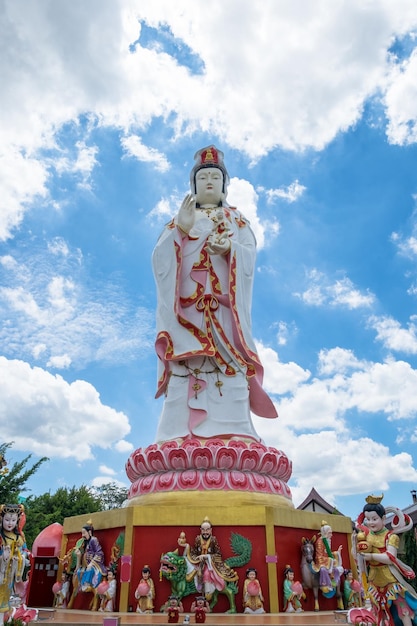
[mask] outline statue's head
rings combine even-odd
[[[89,539],[93,536],[94,532],[94,528],[91,521],[89,520],[82,528],[82,536],[83,538],[88,540]]]
[[[198,202],[198,178],[203,177],[203,170],[207,169],[207,174],[213,176],[217,174],[217,179],[219,182],[219,196],[218,202],[220,207],[222,200],[224,200],[227,194],[227,187],[229,183],[229,176],[223,161],[224,155],[222,151],[217,149],[213,144],[197,151],[194,156],[195,163],[190,175],[190,184],[192,193],[196,196]],[[213,182],[217,190],[217,183],[214,179]],[[200,177],[197,176],[200,171]],[[218,176],[220,171],[221,177]]]
[[[204,540],[208,540],[212,535],[212,526],[210,521],[206,516],[200,527],[200,529],[201,535]]]
[[[0,507],[1,515],[0,519],[1,523],[1,527],[8,532],[17,531],[20,518],[22,514],[24,509],[23,505],[13,504],[5,504]]]
[[[325,521],[322,521],[321,530],[320,528],[321,534],[321,536],[324,538],[331,539],[332,535],[332,529],[330,525]]]

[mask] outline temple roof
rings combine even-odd
[[[319,512],[331,514],[341,515],[340,511],[339,511],[325,500],[320,495],[313,487],[309,494],[301,504],[296,509],[303,510],[309,510],[315,512]]]

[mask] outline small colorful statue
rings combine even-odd
[[[239,577],[237,573],[223,560],[219,544],[213,533],[212,525],[209,519],[205,517],[200,527],[200,534],[196,536],[194,545],[189,547],[188,558],[196,572],[194,580],[197,591],[206,597],[204,598],[210,602],[217,591],[223,591],[229,582],[237,582]],[[179,546],[187,547],[186,539],[183,532],[178,539]]]
[[[81,529],[81,536],[72,552],[75,558],[72,593],[68,605],[68,609],[72,609],[74,604],[75,599],[79,591],[88,593],[93,592],[93,599],[90,605],[90,609],[96,611],[98,608],[97,604],[99,599],[98,587],[107,573],[107,569],[103,550],[101,545],[94,533],[94,528],[90,519]]]
[[[117,584],[114,570],[109,567],[106,578],[101,582],[97,588],[97,591],[101,599],[99,611],[108,612],[112,612],[115,610],[114,607],[117,589]]]
[[[11,504],[3,504],[0,508],[0,620],[9,609],[9,598],[16,593],[16,584],[23,579],[26,562],[25,552],[26,548],[25,538],[23,532],[24,509],[23,505]]]
[[[137,605],[136,612],[149,614],[153,612],[154,607],[155,591],[154,583],[151,577],[151,568],[146,564],[141,571],[142,576],[136,589],[135,593],[135,597],[137,601]]]
[[[19,595],[11,595],[9,601],[9,612],[4,615],[5,620],[4,623],[15,623],[27,624],[32,621],[38,621],[38,609],[29,609],[22,601]]]
[[[345,571],[345,577],[343,589],[343,593],[344,603],[345,609],[349,609],[361,606],[361,586],[359,582],[353,578],[353,573],[350,569]]]
[[[179,619],[179,614],[184,612],[183,606],[180,600],[175,596],[171,595],[168,600],[168,602],[165,607],[164,612],[168,614],[168,623],[178,623]]]
[[[251,566],[246,572],[246,577],[243,588],[243,601],[244,613],[264,613],[265,611],[263,605],[264,598],[263,597],[261,586],[257,577],[257,570]]]
[[[283,587],[284,591],[284,604],[283,608],[284,612],[302,612],[303,610],[301,603],[301,600],[306,598],[302,585],[299,581],[294,581],[295,574],[290,565],[287,565],[284,571],[284,576],[285,578]]]
[[[192,603],[190,611],[195,614],[195,623],[205,623],[206,619],[206,614],[210,612],[210,607],[204,596],[198,596]]]
[[[322,593],[327,597],[333,597],[335,588],[339,589],[340,583],[340,577],[344,570],[342,563],[342,546],[340,545],[336,551],[332,550],[332,528],[326,521],[322,521],[320,535],[316,541],[315,552],[315,562],[314,569],[319,572],[319,583]],[[339,598],[339,592],[335,593]]]
[[[54,595],[53,607],[65,609],[67,606],[69,596],[70,584],[70,575],[67,571],[63,571],[61,578],[61,582],[55,582],[52,588]]]

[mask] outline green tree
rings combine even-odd
[[[414,528],[408,531],[404,535],[404,550],[405,548],[404,562],[412,568],[417,575],[417,551],[416,530],[416,526]],[[413,588],[417,590],[417,577],[412,580],[408,582]]]
[[[27,520],[24,530],[28,547],[31,548],[34,540],[43,529],[55,522],[63,524],[65,518],[83,514],[96,512],[102,510],[102,506],[100,498],[94,493],[93,489],[83,485],[80,487],[64,488],[59,488],[54,494],[48,493],[38,496],[30,496],[25,503],[25,507]]]
[[[94,488],[94,491],[99,498],[101,503],[101,510],[108,510],[121,507],[128,496],[128,489],[120,487],[114,482],[104,484],[99,487]]]
[[[7,457],[7,451],[12,447],[14,442],[0,444],[0,464],[1,468],[0,475],[0,504],[7,503],[18,503],[18,498],[24,492],[29,490],[26,486],[27,481],[31,478],[45,461],[50,460],[46,457],[43,457],[30,467],[27,467],[29,461],[33,455],[28,455],[19,462],[15,462],[11,467],[8,466]]]

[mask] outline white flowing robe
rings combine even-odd
[[[212,219],[199,212],[195,225],[188,235],[184,234],[173,221],[166,226],[157,243],[153,255],[153,266],[158,295],[156,352],[159,358],[159,375],[157,396],[166,395],[157,433],[157,442],[194,435],[203,438],[218,436],[245,436],[259,440],[250,416],[250,410],[263,417],[276,417],[277,413],[269,397],[262,388],[263,371],[251,334],[251,300],[256,248],[255,238],[247,220],[234,208],[224,207],[223,212],[231,247],[227,255],[209,254],[206,246],[208,238],[216,226]]]

